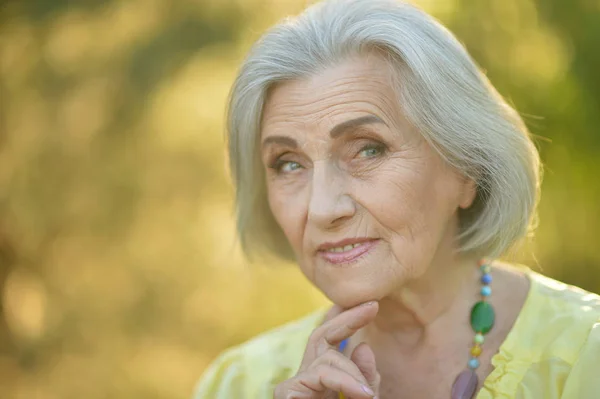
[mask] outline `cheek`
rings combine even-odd
[[[378,208],[385,211],[390,211],[395,215],[401,216],[404,222],[412,221],[416,223],[435,222],[442,222],[447,214],[458,206],[458,178],[452,171],[439,157],[431,153],[432,150],[420,148],[416,156],[406,159],[392,159],[392,164],[382,170],[376,184],[377,188],[371,196],[379,199],[382,203]]]
[[[457,201],[456,178],[436,157],[427,156],[410,159],[393,159],[391,163],[382,167],[370,182],[363,183],[358,194],[364,207],[382,226],[384,238],[389,241],[396,258],[414,265],[422,254],[432,252],[439,243],[439,239],[446,229],[448,222],[455,210]]]
[[[276,221],[284,233],[286,237],[296,254],[300,253],[305,222],[306,209],[307,207],[302,190],[297,190],[292,194],[290,190],[274,185],[268,188],[268,196],[269,206]]]
[[[427,211],[431,188],[427,176],[423,171],[424,168],[420,161],[394,160],[392,164],[386,165],[379,170],[373,178],[361,185],[357,194],[367,211],[387,229],[390,234],[399,233],[408,227],[416,227],[415,225],[422,224],[421,219]]]

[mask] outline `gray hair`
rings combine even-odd
[[[230,166],[236,190],[237,229],[245,254],[267,251],[288,259],[294,258],[291,249],[268,206],[264,171],[260,161],[259,146],[262,113],[269,89],[277,83],[310,76],[350,57],[373,51],[383,54],[402,81],[395,84],[399,103],[406,117],[449,164],[477,183],[477,194],[473,206],[459,212],[460,228],[459,242],[461,252],[494,257],[502,255],[532,229],[539,194],[540,166],[539,155],[520,116],[497,92],[453,34],[425,12],[407,3],[391,0],[327,0],[309,7],[297,17],[287,18],[267,31],[254,45],[241,67],[231,91],[227,119]]]

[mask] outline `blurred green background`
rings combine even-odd
[[[241,59],[258,34],[284,16],[302,10],[305,0],[86,0],[20,0],[0,4],[0,398],[46,399],[83,398],[187,398],[206,365],[224,348],[326,303],[292,265],[246,264],[235,241],[232,213],[232,191],[225,169],[223,122],[225,98]],[[600,291],[600,253],[597,233],[600,223],[600,0],[424,0],[416,2],[448,25],[464,43],[501,92],[523,114],[536,139],[546,167],[537,238],[512,257],[552,276],[596,292]]]

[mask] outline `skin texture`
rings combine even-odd
[[[375,56],[341,64],[307,80],[287,82],[274,89],[265,108],[262,133],[263,143],[276,136],[290,138],[299,145],[295,149],[285,143],[269,141],[263,148],[263,160],[266,167],[270,208],[293,248],[304,274],[334,302],[346,307],[392,294],[396,288],[423,276],[431,266],[438,249],[445,250],[444,260],[453,257],[457,224],[457,209],[470,206],[474,195],[473,183],[465,179],[445,164],[439,156],[402,116],[392,90],[390,73],[383,60]],[[319,245],[350,237],[367,237],[380,239],[375,249],[349,267],[341,268],[324,261],[317,251]],[[334,139],[330,137],[330,129],[342,122],[367,115],[377,116],[384,122],[365,125],[345,132]],[[270,167],[276,162],[280,162],[278,171]]]
[[[378,303],[373,301],[346,310],[336,305],[331,308],[327,315],[323,324],[313,331],[308,343],[297,376],[278,385],[274,393],[274,398],[309,398],[332,399],[337,398],[337,392],[342,392],[347,398],[360,399],[372,398],[379,392],[380,376],[376,368],[375,356],[367,344],[363,343],[354,349],[350,357],[346,357],[336,350],[337,345],[343,340],[354,334],[361,328],[373,320],[378,310]]]
[[[349,59],[306,79],[283,82],[272,89],[264,109],[261,133],[261,156],[265,167],[269,204],[275,218],[292,246],[301,269],[308,279],[336,304],[345,310],[369,301],[378,301],[378,314],[369,324],[353,335],[347,354],[352,354],[363,341],[373,351],[384,386],[375,388],[384,397],[401,397],[393,390],[404,381],[415,386],[414,397],[447,397],[452,380],[464,366],[464,357],[473,333],[464,321],[477,297],[478,290],[476,260],[461,256],[457,251],[458,211],[471,205],[475,196],[475,183],[451,168],[405,118],[392,87],[392,72],[385,60],[374,54]],[[375,243],[368,253],[348,263],[338,264],[330,262],[319,249],[321,245],[350,238],[370,238]],[[506,325],[511,326],[523,301],[512,299],[510,303]],[[443,389],[438,391],[427,390],[427,381],[438,372]],[[419,388],[419,378],[410,374],[418,364],[430,374]],[[448,369],[440,372],[430,363],[440,356],[448,360]],[[508,273],[505,279],[524,288],[523,277]],[[364,124],[344,127],[344,123],[359,118],[368,118]],[[503,338],[499,334],[496,347]],[[403,395],[410,391],[405,385]]]

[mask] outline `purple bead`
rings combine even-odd
[[[481,278],[482,283],[485,284],[490,284],[492,282],[492,278],[491,274],[484,274]]]
[[[456,379],[452,387],[451,394],[451,399],[472,399],[478,385],[478,378],[475,372],[472,370],[467,369],[460,373]]]

